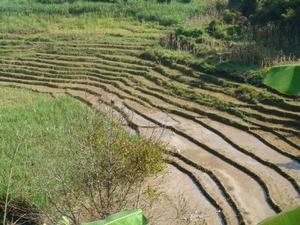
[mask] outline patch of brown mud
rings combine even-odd
[[[241,130],[206,118],[207,119],[198,119],[205,123],[222,133],[232,141],[248,151],[253,153],[258,156],[262,159],[266,161],[271,162],[276,165],[289,174],[295,178],[300,182],[300,164],[296,161],[293,160],[277,152],[273,149],[266,145],[257,138],[244,131]],[[279,140],[276,141],[279,142]]]
[[[220,220],[214,207],[212,207],[208,201],[189,177],[171,165],[167,165],[165,172],[161,175],[152,180],[149,181],[149,184],[161,192],[161,197],[158,199],[147,213],[152,219],[151,224],[156,225],[185,225],[189,224],[189,221],[197,222],[201,225],[204,221],[210,225],[220,225]]]
[[[156,133],[163,132],[167,135],[160,135],[161,141],[167,144],[169,148],[177,149],[179,151],[185,156],[195,162],[211,170],[216,172],[217,175],[230,194],[237,203],[248,224],[255,224],[261,220],[273,214],[274,212],[266,202],[264,194],[258,183],[247,175],[232,166],[221,160],[180,136],[166,129],[154,130],[151,132],[148,130],[144,130],[143,135],[147,135],[147,132],[151,133],[156,132]]]

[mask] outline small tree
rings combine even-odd
[[[77,171],[74,175],[78,182],[72,187],[66,185],[68,177],[64,177],[64,171],[52,171],[51,174],[57,177],[61,182],[62,192],[59,197],[47,195],[54,211],[53,215],[65,216],[74,224],[79,224],[81,219],[90,220],[105,218],[108,215],[126,208],[138,207],[140,198],[140,190],[146,177],[154,174],[160,171],[163,166],[163,149],[155,140],[147,140],[134,135],[130,135],[122,126],[120,121],[111,115],[99,121],[87,121],[86,125],[89,126],[84,143],[78,143],[77,148],[71,149],[68,154],[75,155],[77,158],[70,158],[70,168],[65,169]],[[51,220],[56,219],[48,215]]]

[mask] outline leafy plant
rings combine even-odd
[[[112,215],[103,220],[99,221],[92,222],[86,223],[81,224],[83,225],[144,225],[148,224],[148,222],[146,218],[144,216],[142,210],[129,210],[127,211],[123,211]]]

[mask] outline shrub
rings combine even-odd
[[[231,24],[235,24],[235,23],[241,15],[239,12],[227,9],[226,8],[223,12],[223,19],[226,23]]]
[[[185,36],[194,38],[198,38],[203,34],[203,30],[201,29],[187,29],[185,28],[182,27],[178,28],[175,32],[176,36],[182,35]]]
[[[212,36],[216,38],[224,38],[226,35],[226,31],[225,33],[223,29],[222,28],[222,22],[219,20],[214,20],[210,22],[207,28],[207,32]]]
[[[64,216],[68,218],[75,224],[79,224],[83,215],[88,215],[89,219],[98,218],[103,218],[113,213],[121,210],[125,208],[131,208],[139,201],[140,193],[136,190],[140,189],[144,182],[145,178],[155,174],[163,169],[163,148],[159,145],[158,140],[148,140],[134,135],[130,135],[122,126],[119,120],[113,117],[112,113],[108,112],[109,116],[99,121],[86,121],[90,126],[86,133],[84,143],[78,143],[79,148],[69,150],[69,154],[75,154],[76,158],[70,159],[70,167],[65,169],[77,171],[76,176],[77,184],[73,186],[67,186],[63,184],[69,179],[57,171],[53,171],[54,176],[62,183],[61,187],[63,191],[58,198],[51,198],[51,195],[47,195],[50,202],[57,202],[54,206],[56,214]],[[80,213],[78,213],[78,207],[80,207]]]
[[[232,9],[239,11],[244,15],[248,16],[254,13],[255,13],[256,10],[258,5],[258,1],[256,0],[229,0],[228,6]]]
[[[243,101],[254,104],[257,102],[256,99],[256,94],[252,89],[243,87],[240,87],[234,90],[235,97],[236,95],[237,97],[237,98]]]

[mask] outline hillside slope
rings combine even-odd
[[[166,155],[169,173],[158,187],[176,200],[181,194],[186,199],[193,214],[202,213],[200,218],[211,225],[228,224],[256,224],[264,218],[300,202],[300,99],[289,98],[263,88],[233,81],[225,77],[192,68],[188,65],[178,62],[167,63],[157,58],[145,57],[145,51],[153,49],[170,29],[152,22],[138,22],[129,18],[120,20],[109,18],[95,20],[90,27],[75,25],[78,21],[71,16],[61,21],[51,24],[49,30],[33,31],[14,30],[8,33],[5,28],[0,35],[0,84],[4,86],[13,86],[48,92],[62,91],[100,110],[110,107],[127,122],[128,126],[142,136],[151,138],[157,137],[170,148]],[[163,220],[156,224],[165,224]],[[178,224],[184,223],[179,219]]]

